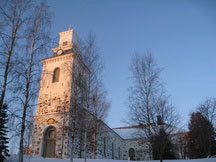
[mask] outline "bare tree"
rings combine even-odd
[[[26,22],[30,17],[28,14],[30,9],[31,4],[31,0],[10,0],[6,1],[1,1],[0,5],[0,9],[1,27],[0,25],[1,30],[0,35],[1,39],[0,43],[1,53],[0,58],[1,56],[1,60],[0,62],[1,66],[1,70],[3,74],[1,77],[4,78],[0,81],[2,81],[1,87],[0,106],[0,110],[4,103],[4,101],[6,93],[6,89],[9,81],[8,80],[9,72],[10,72],[13,65],[12,62],[14,50],[17,45],[17,41],[20,39],[23,28]]]
[[[0,85],[1,89],[0,96],[0,112],[1,110],[3,105],[6,101],[6,97],[7,97],[7,103],[10,104],[8,100],[10,100],[11,95],[9,91],[6,94],[6,91],[13,80],[14,79],[12,73],[17,63],[17,58],[18,58],[17,54],[19,50],[17,50],[20,46],[20,40],[22,40],[23,36],[24,26],[25,28],[26,23],[30,18],[30,17],[29,13],[31,9],[30,6],[32,5],[32,1],[28,0],[9,0],[7,1],[1,1],[0,4],[0,59]],[[13,117],[14,120],[15,118],[15,114],[12,116],[9,113],[9,121]],[[11,132],[7,133],[11,135]],[[10,126],[9,129],[11,130]]]
[[[50,33],[49,29],[51,21],[51,16],[49,12],[48,13],[48,8],[45,2],[38,4],[36,3],[31,6],[33,8],[31,13],[31,19],[27,20],[28,26],[26,26],[24,36],[26,40],[26,43],[24,47],[25,51],[23,51],[24,54],[18,62],[18,65],[16,69],[16,85],[14,85],[17,96],[15,97],[20,104],[20,108],[22,109],[21,122],[20,138],[19,155],[19,161],[22,162],[23,160],[23,145],[26,121],[27,110],[34,107],[38,92],[39,88],[40,74],[40,67],[39,60],[45,56],[41,54],[46,53],[46,50],[50,41],[49,35]]]
[[[179,123],[179,118],[175,108],[169,101],[169,99],[165,94],[165,89],[160,77],[161,72],[161,68],[158,67],[153,58],[153,56],[149,53],[143,56],[134,55],[130,69],[132,73],[132,78],[134,82],[133,86],[130,89],[129,98],[130,118],[130,122],[133,124],[140,125],[141,131],[137,133],[149,142],[150,146],[149,154],[152,154],[153,148],[152,137],[156,136],[160,136],[162,130],[169,135],[175,130],[175,126]],[[167,143],[161,143],[160,155],[162,155],[165,147]],[[160,160],[162,160],[162,156],[160,156]]]
[[[80,146],[79,144],[80,150],[80,158],[82,155],[82,150],[84,141],[83,140],[83,136],[85,120],[85,110],[87,110],[88,92],[87,86],[88,76],[89,72],[87,68],[83,63],[78,52],[75,50],[76,47],[75,43],[72,49],[73,53],[71,55],[71,60],[67,62],[65,62],[63,66],[63,70],[67,72],[70,76],[71,80],[71,90],[70,101],[71,99],[70,105],[71,103],[69,110],[69,119],[64,122],[69,124],[68,132],[69,130],[70,144],[71,145],[70,152],[70,161],[73,161],[74,141],[75,138],[80,141]]]
[[[98,135],[101,133],[106,133],[101,131],[103,131],[103,121],[104,121],[107,114],[108,109],[109,110],[110,105],[109,101],[108,103],[106,97],[106,93],[103,88],[99,88],[97,89],[96,89],[95,93],[92,99],[93,100],[92,107],[93,113],[92,111],[93,117],[93,118],[88,119],[92,122],[88,122],[92,124],[92,126],[89,126],[87,127],[91,129],[89,130],[93,135],[93,148],[94,158],[97,158],[97,154],[98,148],[97,149],[98,141]]]
[[[216,98],[214,97],[210,97],[208,98],[197,107],[197,110],[212,123],[214,127],[215,130],[216,128]]]
[[[97,144],[98,135],[100,131],[100,121],[105,119],[109,110],[110,102],[108,102],[106,97],[107,93],[103,85],[101,71],[102,73],[103,65],[102,60],[100,55],[96,46],[95,37],[91,32],[86,41],[81,41],[72,48],[75,54],[74,57],[77,61],[74,63],[72,68],[69,64],[64,66],[71,72],[72,78],[72,94],[71,98],[72,102],[72,107],[70,115],[71,117],[71,126],[70,130],[71,134],[71,162],[73,159],[73,144],[74,138],[77,138],[77,133],[79,133],[80,147],[80,157],[83,157],[82,153],[84,150],[84,156],[86,160],[86,151],[87,147],[92,151],[95,159],[97,155]],[[76,121],[77,118],[80,121]],[[76,132],[79,130],[81,132]]]
[[[96,38],[94,34],[93,33],[89,33],[89,35],[85,42],[84,41],[84,46],[81,46],[81,57],[84,63],[90,71],[89,76],[88,86],[89,90],[89,96],[87,109],[93,116],[93,118],[87,119],[85,120],[89,120],[92,122],[87,122],[93,124],[93,127],[88,126],[88,128],[92,128],[93,136],[93,148],[94,158],[97,158],[97,148],[98,142],[97,144],[98,135],[102,129],[101,128],[101,121],[103,121],[106,119],[108,111],[109,111],[110,103],[107,99],[107,93],[103,85],[102,74],[103,69],[104,67],[101,56],[100,57],[99,50],[96,45]]]

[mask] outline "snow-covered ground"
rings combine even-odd
[[[25,162],[70,162],[70,160],[68,159],[61,159],[49,158],[35,157],[25,156],[24,161]],[[162,160],[165,162],[216,162],[216,158],[209,158],[207,159],[202,159],[186,160]],[[118,160],[102,159],[87,159],[87,162],[125,162],[128,160]],[[9,162],[17,162],[17,157],[15,156],[11,157],[6,161]],[[74,159],[74,162],[84,162],[84,159]],[[153,160],[149,161],[149,160],[147,161],[138,161],[141,162],[159,162],[159,160]],[[131,162],[133,162],[132,160]]]

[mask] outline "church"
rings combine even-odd
[[[38,103],[35,118],[32,143],[32,152],[34,156],[42,156],[48,158],[70,158],[71,154],[75,158],[82,158],[86,155],[87,158],[107,159],[117,159],[126,160],[130,159],[137,160],[146,160],[151,159],[147,142],[137,136],[135,132],[139,129],[139,126],[123,127],[112,129],[101,121],[101,130],[97,140],[97,144],[96,157],[94,154],[90,142],[85,142],[85,137],[83,129],[81,129],[83,115],[74,115],[74,108],[76,104],[79,109],[85,109],[87,98],[88,89],[86,85],[88,81],[88,77],[89,71],[80,58],[76,51],[77,47],[78,37],[72,28],[68,30],[60,33],[59,42],[58,47],[52,48],[53,54],[51,57],[41,60],[43,65],[40,86],[40,90],[38,98]],[[79,93],[86,94],[84,98],[80,102],[74,94],[81,94]],[[85,85],[84,88],[79,87],[80,84]],[[92,115],[87,112],[88,117]],[[92,137],[87,136],[87,140]]]

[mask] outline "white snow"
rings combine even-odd
[[[24,162],[70,162],[70,160],[68,159],[63,159],[47,158],[39,157],[25,156],[24,158]],[[216,158],[209,158],[207,159],[201,159],[185,160],[162,160],[165,162],[216,162]],[[87,159],[87,162],[127,162],[127,160],[118,160],[102,159]],[[17,156],[12,156],[14,157],[10,157],[6,162],[17,162],[18,160],[17,161]],[[159,162],[159,160],[148,160],[146,161],[136,161],[137,162]],[[84,162],[84,159],[74,159],[73,162]],[[131,162],[135,162],[135,161],[131,161]]]

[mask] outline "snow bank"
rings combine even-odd
[[[24,162],[70,162],[70,160],[68,159],[63,159],[47,158],[39,157],[25,156],[24,158]],[[209,158],[207,159],[202,159],[186,160],[162,160],[165,162],[216,162],[216,158]],[[102,159],[88,159],[87,162],[125,162],[128,160],[118,160]],[[18,160],[17,156],[15,156],[8,158],[9,159],[5,162],[17,162]],[[159,162],[159,160],[148,160],[146,161],[135,161],[138,162]],[[74,159],[74,162],[84,162],[84,159]],[[129,161],[132,162],[136,162],[134,161]]]

